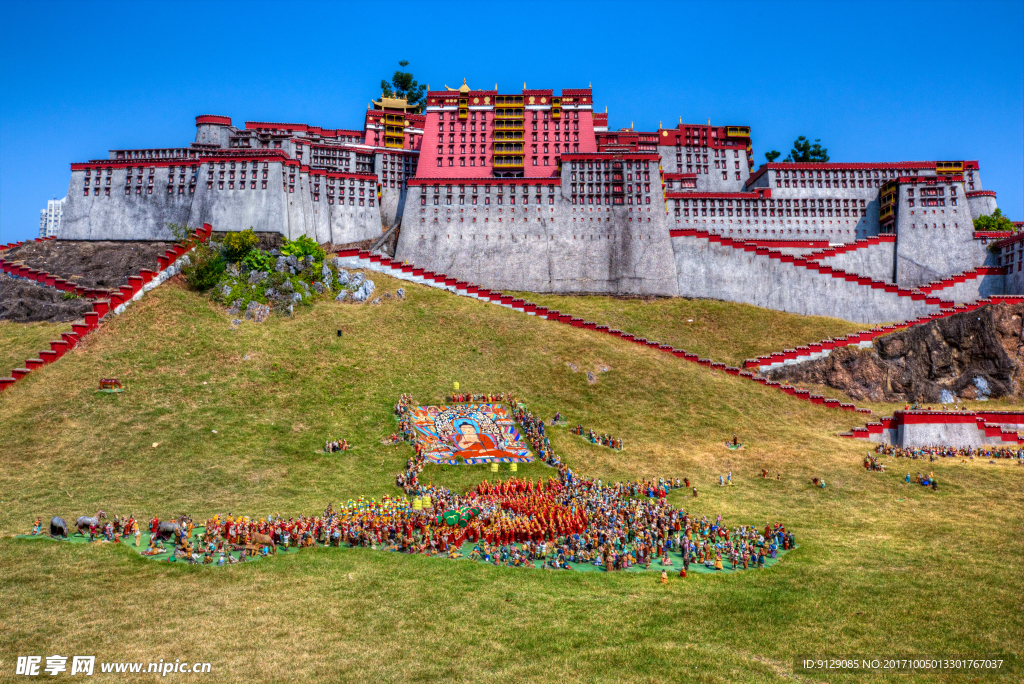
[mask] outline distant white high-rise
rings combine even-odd
[[[56,236],[60,229],[64,205],[67,198],[57,200],[49,200],[47,204],[47,208],[40,211],[40,222],[39,237],[43,238]]]

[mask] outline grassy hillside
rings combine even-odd
[[[713,300],[677,298],[649,298],[635,299],[604,296],[566,296],[517,293],[523,297],[540,305],[618,329],[632,334],[672,345],[714,360],[741,367],[745,360],[789,348],[864,330],[868,326],[835,318],[801,316],[747,305]]]
[[[24,363],[27,358],[36,358],[39,351],[50,349],[49,340],[60,340],[61,332],[68,332],[72,330],[70,323],[34,323],[24,324],[7,321],[0,321],[0,377],[9,377],[11,369],[24,367]]]
[[[850,427],[851,414],[830,411],[650,349],[374,274],[380,293],[406,287],[407,298],[373,306],[323,304],[289,318],[232,327],[228,315],[173,282],[155,291],[88,339],[86,346],[0,396],[0,559],[0,667],[7,668],[18,653],[96,653],[99,660],[210,660],[217,681],[709,681],[773,681],[790,678],[797,653],[1020,653],[1022,579],[1020,553],[1023,469],[1006,464],[926,464],[942,483],[938,493],[902,484],[903,461],[887,474],[867,474],[859,465],[865,446],[835,436]],[[509,569],[358,549],[317,550],[225,569],[146,562],[123,549],[11,539],[38,516],[129,513],[144,516],[313,513],[331,501],[398,493],[392,485],[410,452],[379,443],[393,431],[392,406],[403,391],[423,402],[439,401],[455,380],[466,390],[510,390],[548,418],[558,409],[570,420],[625,439],[622,453],[595,446],[558,428],[552,431],[555,450],[575,469],[604,479],[688,475],[702,491],[699,500],[671,495],[691,513],[717,515],[734,524],[784,521],[802,545],[771,570],[726,576],[696,576],[659,585],[654,574],[557,573]],[[427,470],[421,479],[460,488],[492,475],[483,466]],[[751,351],[716,352],[710,333],[707,352],[682,339],[666,341],[733,363]],[[129,389],[122,395],[94,394],[96,378],[119,376]],[[320,454],[324,439],[345,437],[356,447],[345,455]],[[737,453],[720,445],[735,432],[748,447]],[[712,483],[730,469],[738,486],[720,489]],[[805,330],[807,339],[784,339],[771,350],[823,337]],[[866,681],[860,676],[805,678],[814,681]],[[746,337],[729,331],[727,314],[720,322],[722,338]],[[824,492],[807,482],[815,474],[829,482]],[[591,385],[584,371],[607,367]],[[783,481],[758,479],[762,466]],[[623,312],[653,304],[620,302]]]

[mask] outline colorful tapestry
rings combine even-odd
[[[411,421],[415,432],[416,442],[423,454],[426,462],[449,465],[497,463],[527,463],[533,461],[533,457],[523,440],[518,428],[503,405],[481,403],[437,406],[417,406],[411,409]]]

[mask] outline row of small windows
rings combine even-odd
[[[489,195],[482,198],[477,195],[473,195],[469,198],[471,205],[477,205],[481,198],[482,200],[484,205],[490,205],[492,199]],[[524,193],[520,199],[520,203],[526,205],[530,204],[530,196]],[[444,195],[444,205],[453,205],[453,195]],[[496,205],[504,205],[506,198],[502,195],[498,195],[495,200]],[[510,205],[515,205],[518,198],[514,195],[509,195],[506,202]],[[432,204],[436,206],[441,204],[442,196],[432,196]],[[457,198],[457,204],[462,205],[466,204],[467,197],[460,194]],[[541,193],[534,196],[534,204],[542,204],[543,202]],[[425,195],[421,197],[421,206],[428,205],[428,197]],[[554,205],[554,195],[547,195],[547,204]]]
[[[920,188],[918,198],[920,206],[946,206],[945,195],[945,186],[928,188]],[[958,199],[956,191],[956,186],[949,186],[950,206],[958,206]],[[914,188],[907,188],[907,198],[908,206],[913,207],[915,206]]]
[[[535,156],[531,158],[531,166],[551,166],[551,160],[549,156],[542,157]],[[468,158],[468,166],[473,167],[477,166],[477,157],[469,156],[471,157],[459,157],[459,167],[466,167]],[[455,157],[447,157],[447,167],[455,167]],[[444,167],[444,158],[440,156],[437,159],[437,167]],[[483,167],[486,166],[486,157],[482,156],[479,159],[479,166]]]
[[[811,180],[781,179],[776,176],[776,187],[795,188],[799,187],[804,188],[814,188],[816,183],[816,188],[856,188],[873,187],[878,188],[883,181],[879,179],[854,180],[854,179],[845,180],[825,179],[824,181],[820,180]]]
[[[596,184],[585,184],[579,183],[579,194],[588,193],[593,195],[596,186],[596,193],[600,194],[602,191],[602,187],[600,183]],[[604,192],[607,193],[613,192],[622,194],[622,186],[620,180],[619,184],[614,185],[608,184],[604,184]],[[626,193],[633,194],[633,183],[626,185]],[[570,184],[570,192],[574,194],[577,192],[577,184]],[[650,184],[643,184],[643,192],[650,193]],[[635,188],[638,195],[641,191],[641,184],[637,183]]]
[[[530,183],[524,183],[521,187],[521,191],[524,195],[529,193]],[[479,191],[479,184],[473,184],[469,186],[472,194],[476,195]],[[517,192],[518,185],[513,183],[509,185],[509,194]],[[435,195],[441,192],[441,188],[440,184],[434,184],[432,190]],[[491,184],[485,184],[483,187],[484,194],[491,194]],[[496,194],[503,194],[505,186],[500,184],[496,186]],[[444,187],[447,194],[452,194],[454,185],[449,184]],[[539,183],[535,185],[535,190],[539,195],[543,190],[543,185]],[[463,195],[466,191],[466,185],[460,184],[457,191]],[[548,193],[553,193],[556,186],[553,184],[547,184],[547,189]]]
[[[634,205],[634,199],[632,195],[623,196],[621,195],[604,195],[603,200],[605,205],[621,205],[625,204]],[[602,202],[602,195],[591,195],[583,196],[571,195],[571,204],[586,204],[591,205],[595,204],[600,205]],[[651,200],[650,196],[643,197],[638,195],[635,202],[638,206],[642,203],[650,204]]]
[[[602,173],[598,171],[596,172],[580,172],[578,180],[582,181],[586,180],[591,181],[595,180],[602,181]],[[607,172],[603,173],[605,181],[614,180],[623,181],[621,170],[614,173]],[[630,182],[634,181],[633,173],[626,173],[625,181]],[[643,181],[650,181],[650,172],[643,172]],[[571,172],[571,181],[575,182],[577,179],[577,172]],[[641,174],[638,168],[636,175],[636,180],[641,181]]]
[[[866,216],[866,200],[837,199],[769,200],[678,199],[674,201],[675,216],[690,216],[691,209],[694,216],[772,216],[849,217]]]
[[[600,170],[603,162],[603,168],[607,170],[613,167],[611,162],[606,160],[602,161],[576,161],[574,159],[571,163],[571,170],[586,170],[591,171],[596,169]],[[628,170],[634,169],[634,163],[637,169],[641,168],[641,161],[636,161],[614,162],[614,169],[620,169],[624,166]],[[650,166],[650,162],[646,160],[642,162],[643,168],[649,170]]]

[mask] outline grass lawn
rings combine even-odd
[[[516,293],[521,297],[543,306],[638,336],[683,348],[700,356],[742,368],[745,360],[802,345],[865,330],[871,326],[834,318],[803,316],[718,300],[675,298],[626,298],[606,296],[570,296]]]
[[[230,316],[173,281],[148,295],[59,361],[0,395],[0,680],[10,675],[16,655],[95,654],[98,661],[209,661],[216,681],[673,682],[878,681],[874,675],[794,675],[793,657],[800,654],[1021,654],[1023,583],[1021,553],[1024,469],[1007,464],[912,463],[935,471],[939,492],[902,483],[906,462],[894,461],[888,474],[866,473],[859,464],[867,445],[836,437],[860,418],[792,399],[782,393],[613,338],[373,274],[379,294],[405,287],[408,297],[374,306],[326,303],[260,324],[230,325]],[[318,549],[223,569],[151,562],[123,548],[15,539],[38,516],[114,513],[165,519],[186,511],[199,521],[214,513],[298,515],[356,497],[398,493],[393,479],[412,452],[380,443],[396,429],[391,408],[404,391],[423,403],[439,402],[457,380],[465,391],[513,391],[534,410],[623,438],[623,452],[591,445],[563,428],[550,430],[555,451],[577,471],[610,479],[687,475],[701,490],[697,501],[674,491],[671,500],[698,515],[721,515],[731,524],[783,521],[802,545],[771,570],[689,577],[660,586],[656,574],[552,573],[355,549]],[[531,297],[548,306],[656,338],[732,364],[758,354],[859,328],[852,324],[709,302],[610,300],[620,320],[561,304],[566,298]],[[421,478],[461,489],[493,475],[482,467],[428,468]],[[716,312],[699,334],[674,321],[688,306]],[[94,393],[98,377],[118,376],[128,389],[118,396]],[[355,450],[334,456],[319,452],[327,438],[347,438]],[[891,681],[970,681],[970,677],[891,675]],[[13,345],[26,333],[3,326],[2,345]],[[712,483],[730,469],[738,486],[721,489]],[[747,446],[736,453],[721,446],[735,432]],[[519,473],[535,477],[550,470],[533,464]],[[827,490],[812,488],[811,476],[825,477]],[[762,467],[783,481],[757,478]],[[603,298],[570,298],[584,306]]]
[[[39,351],[50,350],[49,341],[60,340],[62,332],[68,332],[72,330],[70,323],[47,323],[43,322],[23,324],[0,320],[0,377],[9,377],[11,369],[24,367],[26,358],[38,358]]]

